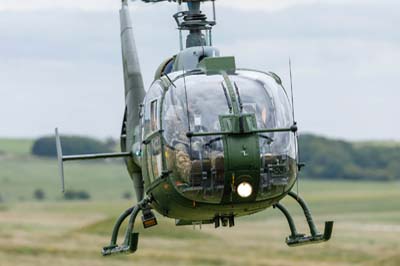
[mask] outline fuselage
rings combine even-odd
[[[184,51],[172,59],[165,62],[157,72],[155,80],[146,94],[140,112],[140,124],[137,129],[130,132],[137,135],[128,138],[138,140],[131,146],[135,164],[140,165],[143,178],[145,193],[153,199],[153,206],[157,211],[166,216],[188,222],[203,222],[212,221],[216,217],[227,217],[248,215],[265,209],[276,203],[286,195],[293,185],[297,174],[295,135],[288,129],[293,125],[290,102],[278,76],[258,71],[237,69],[233,57],[220,57],[214,48],[197,47]],[[193,52],[199,53],[193,57]]]

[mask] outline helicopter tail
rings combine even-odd
[[[140,119],[140,107],[143,101],[145,94],[144,85],[139,60],[138,54],[135,42],[133,26],[131,19],[128,3],[128,1],[124,0],[120,10],[120,30],[123,70],[124,77],[126,118],[123,125],[125,132],[121,136],[121,149],[124,153],[129,151],[133,148],[131,147],[140,145],[139,129]],[[141,169],[137,162],[131,157],[125,160],[132,180],[134,184],[136,195],[138,201],[142,200],[144,196],[143,179]]]

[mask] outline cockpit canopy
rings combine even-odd
[[[220,123],[219,119],[221,115],[226,115],[230,114],[229,102],[225,82],[223,76],[219,75],[207,76],[206,78],[202,75],[193,75],[175,81],[176,88],[172,85],[166,92],[162,110],[164,137],[167,142],[171,144],[175,141],[187,141],[186,132],[217,132],[221,131]],[[261,73],[257,73],[249,71],[237,71],[237,75],[230,75],[229,79],[237,86],[236,97],[241,99],[241,103],[243,108],[243,113],[251,114],[255,114],[258,129],[290,128],[293,124],[290,104],[284,89],[278,85],[274,78]],[[284,153],[295,159],[295,152],[293,143],[285,138],[289,134],[265,133],[264,135],[269,137],[274,140],[272,145],[275,153]],[[181,131],[183,134],[176,134]]]
[[[257,130],[284,128],[290,128],[293,124],[290,104],[284,88],[278,83],[275,76],[257,72],[237,69],[236,73],[228,76],[230,83],[234,85],[234,90],[229,90],[223,75],[211,75],[195,74],[176,77],[171,75],[175,83],[164,90],[161,83],[156,82],[146,95],[143,124],[143,140],[147,140],[147,167],[149,175],[155,179],[161,176],[163,172],[170,172],[176,187],[185,197],[199,202],[220,203],[224,193],[225,179],[224,144],[223,139],[219,134],[189,138],[187,132],[200,133],[221,132],[221,117],[233,114],[235,108],[243,114],[248,114],[254,117]],[[272,197],[274,192],[283,191],[276,186],[290,185],[295,178],[296,142],[292,132],[259,133],[260,183],[257,199],[262,200]],[[273,175],[269,173],[271,164],[278,164],[286,169],[278,178],[274,185],[272,181]]]

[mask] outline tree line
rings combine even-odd
[[[301,177],[317,179],[335,179],[385,181],[400,180],[400,145],[395,145],[363,144],[331,139],[308,134],[300,136],[299,141],[300,160],[306,164],[306,167],[302,169]],[[111,139],[106,141],[102,141],[86,137],[66,136],[62,136],[61,140],[64,155],[92,153],[112,152],[116,146],[116,142]],[[43,137],[36,140],[32,148],[32,154],[39,156],[52,157],[56,157],[55,141],[54,137]]]
[[[63,155],[89,154],[94,153],[98,153],[111,152],[115,150],[116,146],[116,141],[112,139],[107,139],[106,141],[102,141],[88,137],[72,136],[61,136],[60,138],[61,140]],[[31,151],[33,155],[44,157],[57,157],[56,145],[55,136],[46,136],[35,140]]]
[[[300,160],[306,164],[306,167],[302,169],[301,176],[306,178],[323,179],[336,179],[359,180],[382,181],[400,180],[400,146],[394,145],[374,145],[366,143],[362,144],[339,140],[335,140],[313,135],[301,135],[299,140]]]

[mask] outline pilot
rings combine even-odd
[[[192,168],[191,161],[189,154],[189,141],[186,135],[187,131],[188,131],[187,124],[185,117],[185,112],[181,106],[175,105],[170,105],[167,110],[165,116],[165,137],[168,143],[168,145],[172,147],[173,151],[167,158],[168,167],[177,173],[177,182],[182,183],[188,183]]]
[[[180,179],[186,183],[190,182],[189,181],[189,178],[191,173],[192,163],[186,147],[182,144],[177,144],[175,147],[175,160],[177,171],[180,175]]]

